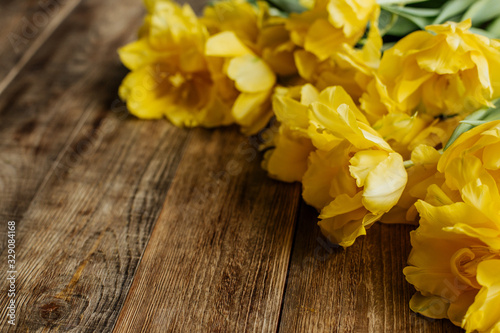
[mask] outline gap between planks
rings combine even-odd
[[[21,71],[24,67],[40,48],[49,38],[52,34],[79,4],[82,0],[67,0],[64,5],[60,5],[61,9],[54,17],[34,40],[30,45],[27,50],[24,51],[19,61],[12,65],[12,68],[8,71],[6,75],[0,82],[0,97],[9,85]],[[59,3],[55,0],[52,0],[56,3]]]
[[[287,283],[279,329],[279,333],[298,332],[310,333],[319,332],[391,332],[428,333],[461,332],[462,330],[447,320],[430,320],[412,312],[409,307],[409,301],[414,291],[406,281],[402,272],[411,248],[410,244],[409,233],[415,227],[407,225],[391,225],[376,223],[367,232],[367,236],[360,237],[351,247],[344,249],[328,242],[316,225],[318,212],[301,201],[300,215],[291,258],[291,265]]]
[[[246,161],[245,149],[239,150],[248,140],[237,133],[223,129],[218,131],[196,130],[179,166],[176,175],[150,239],[113,332],[172,332],[195,331],[241,332],[251,331],[268,332],[276,331],[290,256],[291,245],[300,192],[298,184],[286,184],[269,179],[255,159],[261,157],[254,151],[253,162]]]

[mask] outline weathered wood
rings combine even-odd
[[[410,298],[414,291],[404,278],[402,270],[406,265],[406,261],[410,250],[409,233],[412,227],[403,225],[388,225],[376,224],[368,230],[368,235],[357,240],[353,246],[344,250],[328,242],[316,226],[317,212],[312,208],[302,203],[295,237],[280,323],[279,332],[458,332],[462,331],[446,320],[429,320],[410,311],[408,304]]]
[[[29,0],[23,1],[3,0],[1,5],[0,18],[1,25],[0,34],[0,95],[21,70],[54,31],[78,4],[82,0]]]
[[[129,119],[125,121],[111,114],[100,121],[86,123],[71,144],[72,148],[64,155],[70,158],[79,145],[89,147],[78,155],[80,160],[68,169],[61,169],[51,176],[43,190],[36,196],[18,227],[18,300],[19,304],[17,328],[19,332],[51,329],[105,332],[111,330],[144,249],[178,163],[188,132],[170,126],[164,122],[142,122]],[[5,314],[3,305],[0,315],[5,329]],[[94,112],[106,112],[105,106],[97,106]],[[0,296],[0,304],[5,305],[5,293]],[[0,277],[6,279],[2,270]]]
[[[19,225],[17,233],[18,311],[17,332],[35,332],[50,329],[105,332],[111,330],[144,249],[181,156],[188,132],[173,127],[163,122],[142,122],[130,119],[123,120],[110,113],[98,122],[86,122],[79,132],[65,155],[69,160],[79,145],[87,148],[78,155],[78,161],[68,169],[58,170],[51,176],[46,185],[36,196]],[[0,296],[2,328],[7,331],[5,307],[6,292]],[[108,111],[101,104],[92,111],[101,114]],[[5,279],[5,272],[1,271],[0,278]]]
[[[104,105],[107,109],[124,110],[117,103],[116,91],[120,81],[127,71],[120,65],[115,49],[135,37],[135,32],[128,29],[129,25],[135,28],[142,22],[142,4],[132,0],[117,5],[111,1],[87,1],[79,7],[27,65],[19,75],[0,96],[0,171],[0,212],[9,219],[21,219],[31,200],[47,179],[47,173],[72,165],[75,161],[64,161],[62,151],[72,148],[69,145],[86,121],[98,121],[106,112],[97,115],[94,111],[96,105]],[[0,242],[0,252],[6,246],[5,242]],[[6,229],[1,228],[0,237],[5,235]],[[115,19],[118,12],[122,16],[122,20]],[[79,153],[74,152],[76,161]]]
[[[83,3],[32,60],[1,98],[0,132],[2,161],[9,173],[2,173],[4,189],[2,200],[2,218],[17,220],[17,326],[6,325],[6,269],[1,270],[0,331],[45,331],[49,329],[104,332],[111,330],[125,297],[178,163],[189,131],[174,128],[164,121],[155,122],[139,121],[132,118],[123,119],[123,108],[115,107],[117,85],[126,72],[119,63],[115,50],[135,34],[134,30],[142,19],[142,4],[132,0],[119,2],[94,0]],[[1,256],[6,258],[5,248]]]
[[[299,192],[298,184],[279,183],[268,178],[255,158],[259,158],[244,138],[232,130],[225,129],[213,131],[196,130],[186,150],[138,270],[114,332],[276,332],[279,313],[288,264]]]

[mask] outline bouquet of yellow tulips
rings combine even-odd
[[[375,222],[419,224],[411,236],[413,248],[404,274],[417,291],[409,303],[412,310],[432,318],[447,318],[468,332],[500,332],[500,119],[500,40],[500,0],[221,0],[207,5],[201,17],[197,17],[189,5],[180,6],[169,0],[145,0],[147,12],[138,40],[118,50],[122,61],[131,70],[118,91],[131,113],[144,119],[167,118],[173,125],[213,127],[238,124],[245,135],[260,134],[264,167],[271,177],[287,182],[302,182],[304,200],[319,210],[319,228],[333,242],[347,248]]]

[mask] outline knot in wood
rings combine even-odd
[[[40,317],[48,323],[53,323],[57,321],[63,317],[67,312],[68,305],[66,301],[56,299],[52,299],[45,304],[40,305],[39,309]]]

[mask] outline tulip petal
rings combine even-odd
[[[401,155],[394,153],[390,153],[389,156],[369,172],[366,178],[363,193],[363,204],[368,210],[375,214],[387,212],[397,203],[403,192],[408,178]]]
[[[500,260],[486,260],[478,264],[477,271],[477,279],[479,284],[483,286],[475,298],[474,302],[470,307],[467,312],[464,319],[464,328],[471,332],[475,330],[482,332],[495,331],[500,328],[500,300]]]
[[[371,171],[380,163],[385,160],[388,156],[387,152],[379,150],[364,150],[358,152],[350,159],[350,163],[349,170],[352,177],[356,179],[356,183],[358,187],[363,187],[365,183],[365,180]]]
[[[246,55],[253,54],[253,52],[241,42],[234,32],[230,31],[224,31],[212,36],[207,40],[205,48],[205,54],[209,56],[228,57],[237,57]]]
[[[230,78],[235,81],[235,85],[239,91],[247,93],[255,93],[265,91],[269,91],[274,85],[276,81],[276,77],[275,75],[266,63],[259,58],[250,54],[230,59],[229,65],[227,69],[227,73]]]

